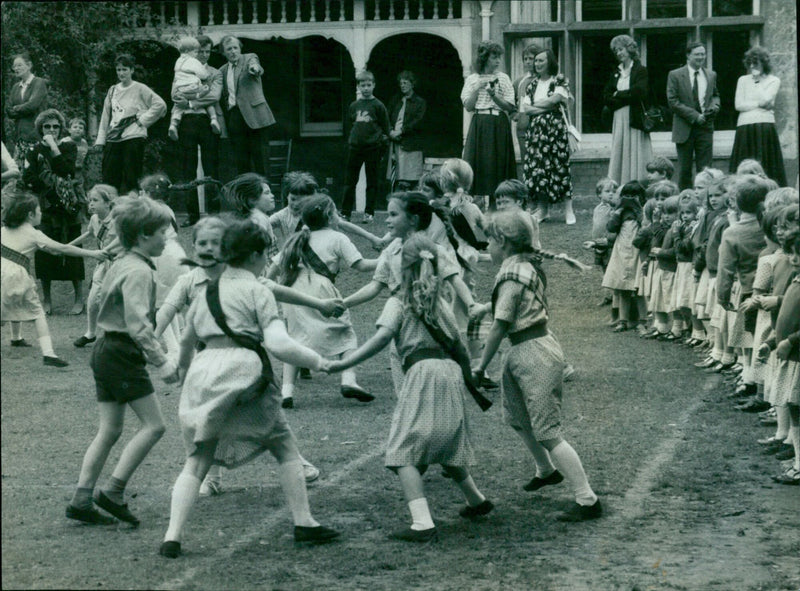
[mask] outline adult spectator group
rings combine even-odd
[[[646,164],[652,160],[652,151],[649,133],[643,127],[645,103],[648,97],[648,72],[639,59],[639,49],[635,41],[628,35],[618,35],[611,40],[610,49],[620,64],[612,74],[604,90],[603,97],[605,105],[613,112],[612,137],[608,176],[620,185],[646,177]]]
[[[413,72],[404,69],[397,77],[400,93],[392,98],[388,106],[390,128],[390,147],[389,164],[387,177],[392,183],[392,191],[397,183],[401,184],[401,190],[413,189],[423,174],[424,161],[422,148],[421,127],[426,110],[426,101],[415,92],[417,80]]]
[[[571,98],[567,79],[558,73],[558,63],[552,50],[540,50],[535,53],[533,74],[525,90],[525,95],[521,100],[521,112],[531,117],[526,131],[523,174],[530,195],[538,204],[536,218],[540,221],[548,220],[550,205],[564,201],[566,224],[571,225],[576,223],[572,205],[572,185],[569,164],[570,154],[564,110],[567,102]]]
[[[264,71],[256,54],[252,53],[242,54],[242,42],[237,38],[229,34],[220,41],[222,51],[228,61],[220,70],[223,83],[222,102],[230,144],[234,154],[237,173],[255,172],[263,176],[267,174],[266,164],[269,154],[267,127],[274,125],[276,121],[264,95],[261,78]]]
[[[42,213],[40,230],[55,241],[66,244],[81,235],[81,204],[70,200],[64,190],[64,182],[75,176],[77,149],[75,142],[59,142],[59,138],[66,127],[65,117],[57,109],[46,109],[37,116],[34,124],[35,132],[40,140],[27,152],[23,175],[23,180],[38,197]],[[83,258],[49,254],[41,250],[36,253],[35,264],[37,277],[41,280],[44,299],[43,306],[47,314],[51,312],[51,281],[71,281],[74,289],[74,303],[70,313],[79,314],[84,308],[83,283],[85,275]]]
[[[187,100],[182,96],[179,90],[173,93],[172,99],[177,106],[185,110],[179,126],[178,142],[180,153],[180,181],[185,182],[195,180],[198,161],[198,146],[204,174],[219,180],[219,137],[226,137],[223,113],[219,105],[223,84],[222,73],[208,64],[213,42],[208,36],[201,35],[196,37],[200,46],[196,57],[207,69],[210,75],[208,79],[209,93],[202,98]],[[188,217],[183,226],[189,226],[197,222],[200,217],[199,201],[196,188],[186,191],[185,204]],[[206,184],[205,188],[206,210],[213,212],[219,211],[218,191],[213,184]],[[210,119],[206,109],[210,106],[214,106],[217,112],[217,119],[222,129],[220,136],[213,132]]]
[[[691,42],[686,47],[687,65],[669,72],[667,83],[667,101],[673,113],[672,139],[676,146],[678,161],[678,181],[681,190],[692,187],[693,175],[692,165],[693,161],[698,172],[712,165],[714,119],[720,108],[720,99],[716,83],[718,74],[704,67],[706,60],[706,49],[701,42]]]
[[[145,145],[148,134],[147,129],[166,114],[166,102],[147,86],[132,79],[136,62],[131,55],[123,54],[115,57],[116,72],[119,82],[110,88],[105,99],[95,146],[103,146],[102,177],[104,182],[117,188],[120,194],[129,192],[137,187],[137,182],[142,175]]]
[[[513,84],[507,74],[499,71],[504,50],[500,44],[490,41],[483,41],[478,46],[475,73],[469,75],[465,81],[461,94],[461,99],[465,109],[473,114],[463,152],[463,159],[469,163],[474,172],[473,196],[489,196],[493,202],[496,186],[505,179],[516,178],[516,163],[508,113],[515,112]]]
[[[739,114],[730,164],[730,172],[735,172],[740,162],[746,159],[754,159],[759,161],[768,177],[774,180],[783,188],[787,183],[780,143],[775,125],[774,104],[781,83],[780,79],[771,74],[771,62],[769,53],[763,47],[753,47],[744,54],[744,65],[749,72],[738,79],[735,97],[735,107]]]
[[[43,78],[37,77],[32,73],[33,62],[27,53],[21,53],[14,56],[12,68],[17,81],[12,87],[5,105],[7,115],[15,123],[12,135],[14,157],[20,167],[23,165],[27,151],[31,149],[39,140],[35,127],[36,116],[47,107],[47,83]]]

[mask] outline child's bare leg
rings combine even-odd
[[[444,469],[459,488],[464,496],[468,506],[475,507],[483,503],[486,499],[484,495],[478,490],[470,474],[464,467],[443,466]]]
[[[284,363],[282,373],[283,376],[281,390],[284,408],[291,408],[293,405],[293,395],[295,387],[295,382],[298,371],[296,367],[287,363]]]
[[[514,427],[514,430],[520,435],[533,457],[536,468],[536,478],[546,478],[555,472],[556,468],[553,463],[547,449],[539,442],[535,438],[529,430]]]
[[[423,481],[418,469],[414,466],[404,466],[399,468],[397,472],[400,479],[402,488],[412,516],[412,522],[411,529],[417,531],[435,528],[430,512],[424,492]]]
[[[42,286],[43,298],[43,306],[44,310],[47,315],[51,314],[52,310],[51,293],[51,281],[48,279],[42,279],[41,282]]]
[[[122,433],[124,422],[125,406],[112,402],[100,402],[99,406],[100,424],[97,434],[87,449],[85,453],[80,472],[77,489],[73,497],[71,505],[78,508],[91,508],[94,488],[112,447],[115,445]]]
[[[43,357],[58,357],[54,351],[47,321],[45,316],[40,316],[35,319],[34,323]]]
[[[72,281],[74,292],[74,301],[73,306],[70,311],[70,315],[77,315],[82,313],[84,309],[85,304],[84,297],[84,292],[83,281],[79,280]]]

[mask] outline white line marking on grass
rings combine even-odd
[[[250,545],[268,529],[276,526],[281,521],[285,520],[286,507],[281,507],[281,509],[268,516],[250,528],[244,531],[243,535],[215,553],[213,558],[217,561],[227,561],[232,558],[235,552],[244,546]],[[376,450],[363,455],[349,462],[317,485],[309,487],[311,490],[330,487],[338,484],[353,472],[384,452],[382,445]],[[187,569],[179,576],[168,580],[156,587],[160,589],[180,589],[189,585],[197,575],[199,569],[196,565]],[[205,561],[204,565],[209,565],[211,561]]]
[[[652,487],[656,484],[664,466],[674,458],[678,446],[683,442],[684,429],[703,402],[702,397],[698,395],[694,402],[689,405],[676,421],[674,431],[662,440],[651,458],[637,473],[632,486],[628,489],[618,510],[610,516],[610,522],[636,518],[644,514],[644,501],[649,498]],[[710,391],[718,384],[717,377],[706,379],[703,385],[703,393]]]

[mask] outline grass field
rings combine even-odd
[[[383,467],[382,452],[394,404],[386,352],[360,367],[359,382],[379,396],[371,405],[344,400],[338,393],[338,377],[317,375],[300,383],[289,418],[303,454],[323,471],[320,480],[308,488],[315,518],[342,531],[341,542],[313,548],[295,548],[291,538],[291,519],[278,484],[275,461],[267,455],[242,468],[224,474],[225,495],[199,500],[183,541],[184,556],[171,562],[156,554],[168,521],[171,488],[185,457],[177,420],[178,391],[172,386],[156,385],[169,430],[128,484],[129,504],[142,521],[140,528],[79,526],[64,519],[84,452],[97,428],[97,412],[87,350],[74,349],[70,343],[84,329],[85,317],[51,316],[50,323],[57,351],[72,363],[64,370],[43,367],[37,350],[10,349],[5,328],[2,350],[2,588],[248,589],[621,590],[795,590],[800,588],[800,490],[770,483],[778,463],[760,455],[754,440],[767,434],[752,417],[732,410],[721,379],[693,369],[694,354],[677,344],[643,341],[631,333],[612,334],[604,324],[608,311],[595,306],[601,298],[599,270],[578,276],[561,264],[548,264],[551,325],[577,372],[565,389],[565,433],[582,458],[590,481],[607,509],[604,519],[584,524],[561,524],[552,517],[572,501],[565,484],[526,494],[520,487],[533,475],[532,463],[516,434],[501,422],[499,404],[485,414],[469,403],[473,442],[476,450],[475,481],[497,508],[486,519],[471,523],[458,518],[461,494],[434,466],[425,477],[428,500],[440,530],[439,542],[420,546],[388,541],[385,534],[408,524],[409,518],[397,478]],[[578,201],[578,225],[543,224],[542,239],[547,248],[589,260],[579,247],[589,233],[592,202]],[[352,316],[360,340],[371,334],[384,298],[357,309]],[[345,273],[337,283],[345,295],[366,281],[361,274]],[[479,278],[478,299],[488,298],[493,272],[486,267]],[[71,296],[54,286],[55,311],[66,312]],[[130,413],[123,441],[128,439],[139,422]],[[115,448],[106,466],[113,466],[120,451]],[[375,256],[361,241],[356,243],[367,256]],[[25,336],[33,341],[33,326],[25,326]]]

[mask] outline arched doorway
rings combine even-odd
[[[462,150],[462,123],[463,111],[459,96],[463,85],[462,66],[457,51],[447,40],[431,34],[409,33],[390,37],[377,44],[371,53],[367,67],[376,77],[376,96],[386,104],[399,90],[396,78],[402,70],[412,70],[418,78],[417,93],[427,101],[427,109],[424,126],[425,146],[425,157],[459,157]]]

